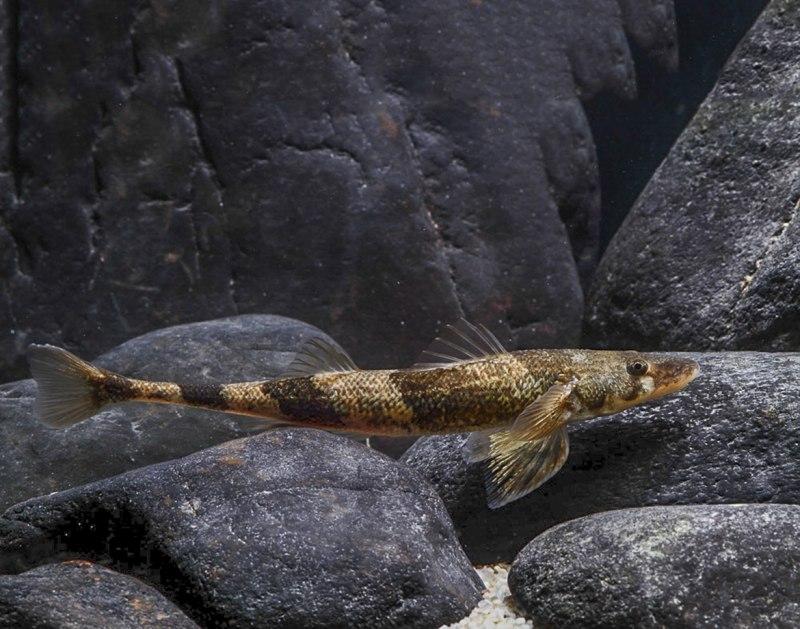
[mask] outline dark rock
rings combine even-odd
[[[143,571],[202,625],[243,627],[433,627],[461,619],[479,600],[482,586],[456,538],[450,519],[437,493],[412,470],[347,438],[313,430],[275,430],[212,448],[181,459],[133,471],[113,478],[12,506],[0,519],[0,562],[6,570],[18,570],[55,557],[77,555]]]
[[[466,466],[460,453],[465,437],[460,435],[420,439],[402,458],[435,485],[449,509],[468,554],[477,563],[508,561],[534,536],[561,522],[604,510],[662,504],[761,502],[800,503],[800,402],[800,354],[712,353],[686,355],[700,362],[702,373],[686,390],[662,401],[632,409],[613,416],[576,424],[570,430],[570,455],[563,469],[536,492],[499,510],[490,510],[486,505],[481,464]]]
[[[721,349],[800,350],[800,181],[796,175],[800,157],[800,79],[796,71],[800,58],[800,7],[796,2],[773,0],[728,63],[718,83],[657,172],[608,249],[597,272],[588,301],[586,328],[590,342],[597,346],[676,350]]]
[[[626,36],[672,67],[676,58],[672,2],[542,0],[499,4],[479,1],[317,2],[313,6],[269,0],[140,4],[119,0],[89,0],[78,7],[51,3],[8,2],[0,29],[4,81],[0,105],[9,132],[0,149],[0,373],[9,379],[24,374],[23,350],[30,341],[51,342],[91,356],[135,334],[186,321],[268,309],[320,325],[367,366],[404,364],[414,358],[443,323],[462,315],[489,324],[513,347],[577,342],[583,301],[579,276],[588,277],[598,251],[599,189],[594,145],[581,103],[601,91],[635,94],[634,69]]]
[[[100,629],[134,629],[142,627],[198,628],[196,624],[154,589],[135,579],[85,561],[71,561],[53,565],[47,565],[16,576],[0,576],[0,627],[11,629],[95,628]]]
[[[250,433],[242,427],[235,417],[221,413],[158,405],[127,405],[109,409],[66,430],[53,430],[36,421],[33,406],[36,385],[31,380],[0,386],[0,479],[0,507],[4,508],[25,499],[108,477],[131,469],[174,458]],[[97,359],[96,364],[134,377],[197,382],[258,380],[277,376],[286,369],[302,339],[321,332],[306,324],[278,316],[247,315],[168,328],[131,340]]]
[[[636,68],[638,98],[634,99],[621,99],[611,94],[604,94],[584,103],[597,150],[602,196],[601,227],[601,250],[606,247],[656,170],[716,83],[727,60],[767,4],[769,0],[727,0],[723,2],[699,2],[695,0],[675,0],[674,6],[680,64],[678,73],[664,70],[663,60],[652,54],[659,50],[658,46],[632,47]],[[652,29],[652,36],[657,38],[667,35],[654,20],[638,20],[638,11],[656,9],[656,5],[638,0],[629,0],[624,10],[632,13],[631,19],[640,27]],[[658,8],[665,12],[671,10],[670,3],[659,3]]]
[[[608,512],[574,520],[545,532],[527,545],[514,562],[508,576],[513,597],[537,627],[797,627],[800,623],[800,507],[792,505],[728,505],[655,507]]]

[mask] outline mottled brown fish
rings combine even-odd
[[[610,414],[682,389],[697,376],[699,369],[695,361],[624,351],[562,350],[530,350],[507,352],[489,330],[462,320],[446,329],[426,353],[426,361],[404,370],[360,370],[342,350],[317,337],[305,343],[284,375],[274,380],[228,384],[205,384],[156,382],[133,379],[88,364],[63,349],[45,345],[32,345],[29,354],[31,369],[38,386],[37,404],[41,421],[53,427],[65,428],[93,415],[105,406],[128,402],[148,402],[187,405],[260,418],[264,427],[277,423],[370,435],[423,435],[472,432],[463,452],[468,462],[486,460],[488,502],[497,508],[534,490],[558,471],[568,456],[567,425],[577,421]]]

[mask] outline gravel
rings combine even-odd
[[[479,628],[500,626],[507,627],[533,627],[532,621],[527,620],[516,610],[510,597],[510,592],[507,584],[509,565],[504,563],[494,565],[484,566],[475,569],[485,585],[483,598],[469,616],[454,624],[442,626],[453,628]]]

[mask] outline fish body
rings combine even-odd
[[[471,362],[424,369],[372,370],[325,373],[254,383],[220,386],[220,409],[274,418],[285,422],[326,429],[374,435],[396,436],[441,434],[481,430],[507,424],[526,406],[549,387],[553,379],[546,369],[528,370],[514,354],[502,354]]]
[[[473,432],[464,449],[468,461],[487,460],[490,506],[500,506],[539,486],[561,467],[568,453],[567,426],[572,422],[613,413],[681,389],[699,373],[694,361],[631,352],[588,350],[528,350],[507,352],[487,329],[462,321],[437,340],[428,352],[429,361],[407,369],[361,371],[343,351],[317,338],[304,345],[284,377],[264,381],[212,384],[155,382],[128,378],[91,365],[61,349],[48,346],[32,346],[29,359],[39,387],[38,402],[42,421],[56,427],[66,427],[95,413],[106,405],[133,402],[180,404],[260,418],[265,428],[274,422],[368,435],[404,436]]]

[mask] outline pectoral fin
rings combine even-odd
[[[491,438],[491,454],[486,464],[485,479],[488,506],[493,509],[503,506],[535,490],[553,476],[563,465],[567,458],[569,450],[568,436],[566,427],[562,427],[543,438],[533,441],[516,442],[513,447],[496,440],[497,434]]]
[[[568,439],[565,425],[570,418],[571,410],[569,399],[573,386],[572,382],[555,384],[521,412],[509,428],[478,432],[471,434],[464,446],[463,454],[466,461],[470,463],[486,460],[486,482],[488,505],[492,508],[497,508],[525,495],[536,489],[560,469],[568,456]]]
[[[568,402],[574,386],[572,382],[554,384],[541,396],[523,410],[507,431],[509,438],[515,440],[532,441],[544,437],[567,421],[570,413]]]
[[[519,441],[532,441],[545,437],[568,421],[570,412],[568,401],[573,388],[573,383],[555,383],[542,395],[526,407],[508,428],[498,428],[472,433],[464,445],[463,454],[466,461],[470,463],[480,461],[490,457],[492,452],[490,440],[495,443],[495,452],[506,448],[514,448]]]

